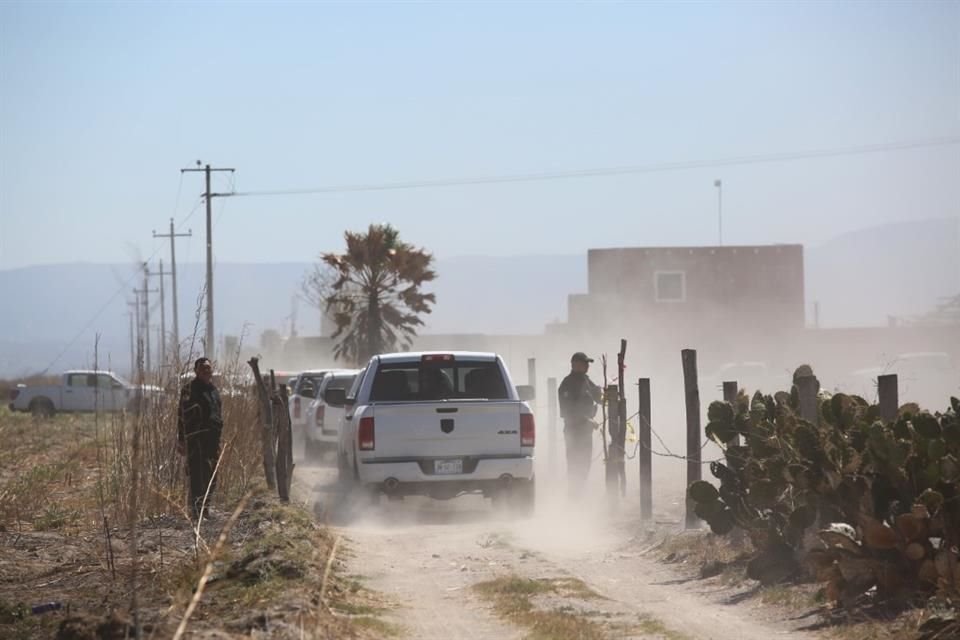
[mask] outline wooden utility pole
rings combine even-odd
[[[207,300],[206,317],[206,331],[204,348],[206,357],[213,360],[215,355],[214,328],[214,303],[212,235],[212,198],[225,196],[231,194],[211,193],[211,172],[234,172],[234,168],[213,168],[208,164],[201,166],[198,160],[198,168],[181,169],[181,173],[188,172],[205,172],[205,190],[203,195],[206,206],[206,296]]]
[[[687,461],[686,484],[688,487],[694,482],[701,480],[701,426],[700,405],[696,351],[692,349],[685,349],[681,351],[685,393],[687,438],[686,457]],[[694,512],[694,504],[688,495],[686,501],[686,528],[698,528],[700,520]]]
[[[135,365],[131,375],[136,378],[135,382],[139,383],[143,383],[143,374],[142,370],[143,358],[143,353],[141,310],[140,289],[134,289],[133,293],[135,297],[133,304],[135,315],[136,326],[135,357]]]
[[[148,274],[159,278],[160,312],[161,316],[160,329],[160,358],[161,366],[166,364],[166,343],[167,337],[165,321],[165,306],[164,283],[163,285],[164,276],[171,275],[171,272],[163,272],[163,260],[159,260],[159,272],[151,272]]]
[[[130,379],[134,380],[136,376],[136,341],[134,323],[136,302],[127,301],[128,309],[127,315],[129,320],[130,359]]]
[[[172,340],[174,346],[175,360],[175,365],[179,368],[180,354],[179,321],[178,308],[177,277],[175,247],[175,239],[179,237],[192,237],[192,229],[185,233],[176,233],[173,218],[170,218],[170,226],[168,234],[158,234],[154,229],[153,234],[154,238],[170,238],[170,249],[171,263],[170,272],[172,283],[172,325],[173,329]]]
[[[140,335],[144,357],[145,371],[149,373],[151,369],[150,321],[150,312],[149,293],[158,293],[158,290],[153,290],[149,289],[149,283],[150,271],[147,263],[143,263],[143,288],[136,291],[143,308],[141,317],[142,327]]]

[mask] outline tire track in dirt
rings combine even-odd
[[[414,498],[399,502],[385,502],[344,523],[334,512],[332,525],[338,527],[348,541],[343,573],[356,575],[365,586],[380,592],[397,605],[381,618],[402,627],[407,638],[520,639],[528,634],[498,618],[492,607],[471,588],[477,583],[507,575],[535,578],[577,577],[605,599],[573,604],[576,610],[588,611],[628,628],[642,620],[656,620],[671,631],[691,639],[724,640],[812,639],[816,634],[799,631],[800,622],[777,620],[778,611],[745,604],[724,604],[735,592],[712,583],[684,579],[674,569],[641,555],[638,543],[632,543],[631,527],[623,521],[612,524],[603,512],[603,500],[575,506],[555,501],[542,503],[535,518],[517,523],[493,512],[486,500],[471,496],[445,502]],[[332,471],[320,467],[297,470],[313,487],[312,499],[318,512],[330,516]],[[615,637],[658,638],[663,634],[636,631]]]

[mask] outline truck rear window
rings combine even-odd
[[[465,399],[505,400],[509,398],[498,362],[480,361],[445,361],[383,364],[378,368],[373,384],[370,400],[376,402],[431,401]]]

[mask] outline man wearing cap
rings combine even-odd
[[[591,381],[587,375],[592,359],[582,352],[575,352],[571,359],[571,371],[563,380],[558,389],[558,398],[561,414],[564,424],[568,478],[571,494],[578,494],[583,487],[591,464],[593,432],[597,425],[593,420],[602,397],[601,389]]]
[[[223,425],[220,393],[213,384],[213,368],[209,358],[198,358],[194,365],[195,378],[181,389],[178,425],[178,452],[186,455],[190,500],[189,507],[193,518],[198,519],[202,511],[210,511],[209,504],[216,482],[214,471],[219,457],[221,434]]]

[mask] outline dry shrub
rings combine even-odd
[[[139,412],[124,412],[106,415],[103,419],[102,475],[100,491],[108,514],[116,521],[129,522],[133,503],[132,485],[134,460],[139,460],[137,514],[138,520],[172,512],[185,515],[186,475],[184,457],[177,452],[177,416],[181,386],[189,381],[189,377],[167,375],[156,378],[162,391],[156,396],[144,401]],[[262,472],[262,451],[258,402],[252,387],[228,385],[220,388],[223,405],[224,426],[214,499],[225,505],[232,505],[250,489],[251,485]],[[242,365],[236,356],[224,368],[218,370],[220,380],[235,380],[243,377]],[[134,442],[139,439],[139,450],[134,452]]]

